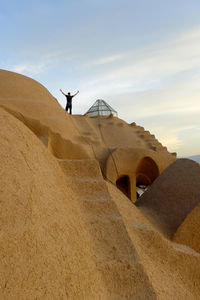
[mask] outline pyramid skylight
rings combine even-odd
[[[104,100],[98,99],[91,107],[86,113],[89,117],[103,116],[107,116],[112,115],[117,117],[117,113],[111,106],[107,104]]]

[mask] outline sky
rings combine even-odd
[[[0,68],[20,73],[30,77],[40,82],[57,98],[61,106],[65,107],[66,101],[64,96],[59,92],[60,87],[65,93],[81,91],[73,100],[73,114],[84,114],[97,99],[103,99],[117,111],[119,117],[129,123],[135,122],[151,132],[171,152],[177,152],[178,156],[200,155],[200,20],[199,16],[200,6],[200,0],[170,0],[166,1],[160,0],[42,0],[0,0]]]

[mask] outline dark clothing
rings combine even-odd
[[[72,104],[69,104],[68,101],[65,109],[67,112],[69,108],[69,113],[72,114]]]
[[[72,100],[73,96],[71,95],[66,95],[67,101],[68,104],[72,104]]]
[[[69,113],[72,114],[72,100],[73,96],[71,95],[66,95],[67,105],[66,104],[66,109],[64,110],[68,111],[69,108]]]

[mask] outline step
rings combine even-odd
[[[102,178],[101,169],[100,171],[99,163],[94,159],[82,159],[78,160],[72,159],[58,159],[58,161],[62,169],[66,175],[75,177],[76,178],[89,177],[87,176],[94,178]]]
[[[143,267],[142,263],[139,260],[138,262],[133,259],[126,260],[126,259],[122,260],[120,259],[118,260],[113,260],[106,262],[97,263],[97,268],[101,273],[106,283],[107,288],[109,293],[109,299],[150,299],[154,300],[158,298],[157,297],[153,287],[149,278]]]
[[[108,195],[100,193],[101,194],[96,193],[98,194],[89,195],[85,196],[86,195],[76,195],[78,201],[86,201],[90,202],[103,201],[111,201],[110,195],[108,193]]]
[[[81,179],[69,177],[67,176],[66,178],[68,182],[71,186],[74,192],[77,193],[77,194],[85,197],[93,195],[98,196],[96,195],[100,196],[105,195],[105,197],[108,193],[107,187],[103,179],[101,180],[93,180],[89,178],[87,179]]]
[[[86,216],[84,221],[87,225],[87,229],[92,238],[95,249],[96,262],[100,262],[102,261],[105,263],[114,260],[119,261],[123,261],[123,259],[134,258],[133,247],[132,243],[124,225],[123,219],[120,214],[113,217],[97,218],[94,216],[88,217]]]
[[[83,212],[88,216],[94,216],[98,218],[109,218],[118,216],[119,214],[118,210],[115,203],[111,200],[107,199],[108,200],[101,200],[99,199],[95,201],[87,200],[89,199],[82,199],[82,201],[80,201],[80,207]]]

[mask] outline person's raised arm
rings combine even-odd
[[[73,96],[73,97],[77,95],[79,92],[78,90]]]
[[[67,95],[60,89],[60,92],[65,96]]]

